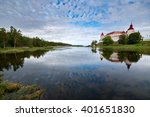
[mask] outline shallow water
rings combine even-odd
[[[5,79],[11,81],[16,82],[20,82],[24,84],[36,84],[43,88],[45,92],[43,99],[150,99],[150,55],[143,55],[136,52],[123,52],[108,50],[91,50],[91,48],[81,47],[66,47],[64,48],[60,48],[54,51],[45,51],[27,52],[15,54],[14,53],[10,54],[0,54],[0,70],[3,74]]]

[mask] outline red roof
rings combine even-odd
[[[126,32],[124,31],[114,31],[109,33],[106,35],[117,34],[126,34]]]
[[[111,32],[105,35],[109,35],[108,36],[113,34],[117,34],[115,35],[119,34],[117,35],[127,34],[128,31],[124,32],[126,31],[115,31]],[[128,30],[134,30],[132,23],[132,21]],[[103,32],[102,31],[101,36],[104,36]]]

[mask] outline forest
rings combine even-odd
[[[29,37],[22,35],[21,30],[19,30],[15,28],[12,26],[10,26],[10,30],[8,31],[4,28],[0,28],[0,48],[13,47],[13,48],[20,47],[40,47],[55,46],[70,46],[70,44],[63,43],[59,42],[52,42],[46,41],[38,37]]]

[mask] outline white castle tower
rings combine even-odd
[[[127,35],[131,35],[130,34],[135,32],[133,26],[131,21],[131,23],[129,29],[127,31]]]

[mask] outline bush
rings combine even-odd
[[[109,45],[114,43],[114,42],[110,36],[107,36],[103,38],[103,44]]]
[[[135,33],[130,34],[128,38],[128,44],[134,44],[139,43],[142,39],[142,38],[139,32],[135,32]]]
[[[122,34],[124,35],[120,35],[119,38],[118,43],[121,44],[127,44],[128,40],[126,35]]]

